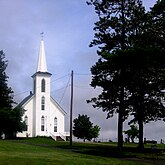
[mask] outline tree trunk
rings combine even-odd
[[[133,136],[131,139],[132,143],[135,143],[134,140]]]
[[[123,146],[123,117],[122,113],[119,113],[118,116],[118,149],[121,150],[122,150]]]
[[[142,150],[144,149],[143,138],[143,122],[140,118],[138,122],[139,126],[139,142],[138,147],[141,151]]]
[[[121,150],[122,150],[123,146],[123,119],[124,105],[124,85],[122,81],[121,86],[120,101],[119,111],[118,116],[118,149]],[[121,78],[123,75],[123,70],[121,70]]]
[[[124,71],[125,69],[122,65],[121,74],[121,81],[122,79],[121,86],[120,102],[119,112],[118,123],[118,149],[121,150],[122,150],[123,146],[123,119],[124,103],[124,82],[123,82],[125,77],[124,76]],[[121,49],[124,50],[125,50],[125,23],[124,8],[125,0],[122,0],[121,6],[122,12],[121,10],[122,14],[122,29],[121,44]]]

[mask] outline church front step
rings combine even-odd
[[[56,136],[56,141],[66,141],[64,139],[59,136]]]

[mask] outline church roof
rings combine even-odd
[[[34,95],[33,93],[29,93],[31,94],[29,95],[22,100],[17,106],[17,107],[21,107],[29,101]]]
[[[50,97],[54,105],[56,105],[61,112],[65,115],[67,114],[60,105],[56,102],[52,96]]]
[[[52,74],[48,72],[37,72],[31,76],[34,77],[37,75],[39,75],[44,76],[42,75],[47,76],[51,76]]]
[[[38,60],[37,71],[38,72],[49,72],[47,70],[47,66],[45,52],[45,50],[43,38],[40,43],[40,48]]]

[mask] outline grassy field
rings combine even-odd
[[[137,152],[136,145],[124,145],[124,151],[120,152],[117,150],[116,143],[81,143],[75,142],[72,147],[69,146],[69,142],[56,142],[51,139],[47,138],[27,138],[29,139],[9,140],[0,140],[0,164],[7,165],[34,165],[32,164],[39,165],[76,165],[138,165],[157,164],[161,165],[165,164],[165,158],[164,153],[160,151],[157,153],[151,149],[151,145],[146,146],[144,153]],[[164,145],[159,145],[158,148],[164,149]]]

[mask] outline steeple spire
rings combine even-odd
[[[39,55],[38,59],[37,72],[48,72],[47,69],[46,59],[45,52],[44,44],[43,37],[43,33],[41,33],[41,37],[40,48]]]

